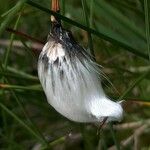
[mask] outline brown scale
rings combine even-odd
[[[52,0],[51,10],[58,13],[60,12],[59,0]],[[57,22],[57,20],[52,14],[51,17],[51,22]]]

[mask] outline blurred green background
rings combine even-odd
[[[62,20],[64,28],[71,30],[77,41],[95,56],[98,63],[103,66],[103,71],[107,76],[109,80],[102,79],[103,86],[107,94],[111,99],[118,100],[125,100],[123,103],[125,112],[124,118],[120,123],[116,123],[109,125],[105,125],[99,130],[100,123],[96,124],[83,124],[72,122],[60,115],[47,103],[46,98],[40,85],[37,75],[37,62],[38,56],[47,38],[50,28],[50,0],[4,0],[0,2],[0,85],[0,150],[29,150],[27,149],[38,150],[50,149],[59,150],[108,150],[149,150],[150,148],[150,85],[150,2],[146,0],[60,0],[61,6],[61,15],[58,15]]]

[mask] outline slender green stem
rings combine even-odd
[[[128,3],[127,1],[113,0],[113,4],[114,3],[121,8],[128,10],[126,11],[130,11],[134,12],[140,16],[142,16],[143,18],[144,14],[143,11],[139,9],[139,8],[134,6],[133,4],[133,6]]]
[[[5,84],[0,84],[0,89],[10,89],[21,90],[25,90],[29,91],[27,90],[32,91],[43,91],[41,87],[41,85],[38,85],[26,86],[13,85]]]
[[[21,41],[22,43],[29,54],[34,58],[36,57],[30,47],[22,40]]]
[[[15,133],[15,128],[11,128],[11,131],[7,133],[9,134],[8,137],[8,141],[13,141]],[[8,150],[12,150],[12,144],[9,143],[8,148]],[[14,120],[13,119],[12,124],[14,124]]]
[[[21,125],[26,129],[34,136],[40,141],[43,143],[43,139],[36,133],[26,124],[17,116],[10,110],[4,105],[0,102],[0,107],[12,117]]]
[[[149,61],[150,59],[150,21],[149,12],[150,14],[149,10],[150,4],[148,0],[144,0],[144,4],[145,16],[145,25],[146,31],[147,45],[147,49],[149,57]]]
[[[135,54],[140,57],[146,59],[148,59],[148,55],[144,53],[143,53],[138,50],[134,48],[129,45],[126,44],[111,37],[101,32],[97,32],[97,31],[93,29],[83,25],[68,18],[64,16],[59,14],[60,13],[56,13],[46,8],[45,8],[42,6],[30,0],[27,1],[28,4],[41,10],[42,11],[47,12],[45,13],[51,14],[55,16],[56,16],[64,21],[66,21],[66,22],[78,27],[86,31],[88,31],[93,34],[101,38],[114,44],[116,44],[120,46],[126,50],[134,54]]]
[[[0,36],[1,36],[7,26],[8,24],[9,26],[9,24],[20,10],[22,9],[24,5],[27,0],[19,0],[17,4],[16,4],[11,12],[11,13],[8,14],[5,20],[1,23],[0,28]]]
[[[42,140],[43,138],[43,143],[46,143],[44,144],[48,146],[48,143],[45,138],[36,125],[30,118],[26,110],[25,109],[24,105],[21,103],[21,101],[17,96],[13,90],[12,89],[10,90],[13,96],[16,100],[16,101],[21,109],[23,113],[27,119],[30,124],[31,124],[34,129],[36,129],[37,134],[41,137]]]
[[[13,96],[21,109],[24,115],[27,119],[27,120],[32,126],[36,131],[35,131],[43,141],[44,144],[48,147],[49,147],[48,143],[45,138],[36,125],[30,118],[24,106],[21,101],[13,90],[14,89],[10,88],[10,91]],[[6,78],[5,80],[8,85],[9,83],[7,79]]]
[[[20,150],[23,149],[23,146],[22,146],[17,143],[18,142],[13,140],[12,142],[12,139],[7,140],[9,139],[8,138],[4,133],[3,135],[0,131],[0,135],[3,139],[4,140],[10,145],[11,145],[11,150],[12,150],[12,145],[15,146],[13,145],[18,146],[16,147]],[[14,129],[14,128],[13,127],[13,129]]]
[[[124,92],[123,93],[119,98],[119,100],[121,100],[126,96],[127,96],[130,91],[141,81],[149,74],[149,70],[148,72],[144,73],[133,82],[131,86],[130,84],[130,87]]]
[[[105,13],[109,13],[108,14],[114,21],[114,23],[118,23],[115,25],[119,24],[117,25],[121,27],[120,29],[123,29],[138,36],[143,40],[145,41],[145,35],[142,29],[143,28],[138,27],[135,23],[130,20],[124,15],[118,11],[118,10],[113,7],[107,2],[105,0],[97,1],[95,0],[94,3],[95,1],[95,6],[98,6],[99,9],[104,11]],[[127,29],[129,30],[126,30]]]
[[[23,77],[25,76],[20,76],[16,74],[12,74],[9,72],[1,72],[0,70],[0,75],[6,77],[10,77],[20,79],[32,80],[33,81],[38,81],[38,78],[37,77],[33,78]]]
[[[112,123],[109,123],[110,130],[115,144],[117,150],[120,150],[120,145],[116,137],[116,135],[114,131]]]
[[[97,150],[102,150],[100,149],[104,150],[107,150],[108,148],[107,147],[105,135],[103,130],[99,131],[101,132],[99,135],[99,140],[97,148]]]
[[[90,26],[88,16],[86,4],[86,0],[82,0],[82,5],[84,13],[86,25],[89,29]],[[88,35],[88,46],[90,50],[91,55],[95,57],[94,53],[93,44],[92,36],[90,32],[91,31],[87,31]]]
[[[65,15],[65,10],[66,10],[65,6],[66,8],[66,0],[61,0],[62,10],[62,15]]]
[[[90,26],[92,29],[93,25],[93,16],[94,18],[93,13],[94,15],[93,11],[94,13],[93,8],[94,4],[94,0],[91,0],[90,5]]]
[[[1,15],[1,17],[3,17],[7,15],[13,11],[15,7],[16,6],[13,7]]]
[[[4,132],[7,133],[7,126],[8,128],[7,121],[7,116],[4,110],[1,110],[2,117],[2,121],[4,128]]]
[[[4,70],[7,68],[8,60],[11,48],[12,48],[14,38],[15,34],[12,33],[11,36],[10,40],[10,44],[6,51],[4,61]],[[21,16],[21,12],[18,17],[14,26],[15,31],[16,30]]]
[[[7,68],[8,60],[11,48],[12,48],[12,46],[14,38],[14,34],[11,34],[10,43],[10,44],[5,53],[4,58],[4,65],[2,67],[2,71],[5,71]],[[7,24],[10,20],[8,20],[6,19],[3,23],[5,24],[1,24],[0,31],[1,32],[2,32],[4,28],[5,28]],[[18,2],[16,5],[16,7],[15,5],[11,11],[11,13],[15,12],[16,12],[16,9],[18,12],[18,8],[21,9],[19,8],[21,4]],[[16,29],[18,25],[21,15],[21,12],[17,19],[14,26],[14,29]],[[6,125],[6,119],[4,118],[5,116],[5,114],[2,110],[3,114],[2,112],[3,116],[5,125]],[[6,18],[8,18],[12,19],[14,17],[12,16],[11,15],[11,14]],[[2,80],[4,79],[3,77]]]
[[[48,144],[52,147],[56,145],[59,144],[60,144],[64,142],[66,138],[64,135],[63,137],[61,137],[50,143]]]
[[[91,138],[91,136],[88,130],[86,130],[86,125],[81,123],[80,126],[80,130],[82,134],[82,136],[84,143],[84,149],[87,150],[91,150],[95,149],[95,145]]]
[[[16,69],[9,66],[7,66],[7,71],[22,77],[33,80],[38,80],[38,78],[37,77],[26,73],[22,71]],[[5,65],[2,65],[2,69],[4,66]]]

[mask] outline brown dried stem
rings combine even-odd
[[[51,10],[57,13],[59,13],[60,9],[59,2],[59,0],[52,0]],[[55,18],[52,14],[51,16],[51,21],[53,22],[57,22],[56,16]]]
[[[59,12],[60,11],[59,0],[52,0],[52,3],[51,10],[55,12]]]
[[[43,44],[44,44],[44,42],[32,37],[31,36],[19,31],[15,30],[11,28],[6,28],[6,31],[10,32],[25,38],[38,43]]]

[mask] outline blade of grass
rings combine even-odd
[[[41,85],[36,86],[38,85],[28,86],[22,86],[16,85],[2,84],[0,82],[0,89],[8,90],[9,89],[21,90],[25,90],[29,91],[27,90],[32,91],[43,91]]]
[[[115,144],[116,148],[116,150],[120,150],[120,145],[116,137],[116,135],[113,128],[113,124],[111,123],[109,123],[110,130]]]
[[[94,15],[93,11],[94,13],[93,8],[94,4],[94,0],[91,0],[90,5],[90,21],[89,22],[91,29],[93,25],[93,16],[94,18],[93,13]]]
[[[13,11],[15,7],[15,6],[11,8],[0,16],[3,17],[9,14],[9,12],[10,14],[12,10]]]
[[[100,1],[94,1],[96,5],[94,6],[100,6],[99,10],[104,10],[105,14],[108,13],[108,17],[111,19],[113,19],[113,22],[117,24],[116,25],[119,27],[120,25],[120,29],[125,30],[129,32],[131,32],[136,35],[143,39],[144,41],[145,39],[145,35],[142,29],[137,26],[124,15],[119,12],[119,11],[103,0]]]
[[[41,10],[42,11],[47,12],[45,13],[51,14],[55,16],[56,16],[64,21],[82,29],[86,31],[88,31],[93,34],[101,38],[114,44],[118,44],[117,45],[134,54],[145,59],[148,59],[148,55],[144,53],[143,53],[136,49],[132,47],[131,46],[124,43],[118,40],[112,39],[114,38],[107,35],[104,34],[106,33],[97,32],[97,31],[87,27],[81,24],[61,15],[50,10],[30,0],[28,0],[27,3],[28,4],[32,6],[32,7],[36,7],[36,8]]]
[[[47,142],[45,138],[38,128],[35,124],[30,118],[27,112],[24,107],[24,106],[21,101],[13,90],[14,89],[10,88],[10,91],[13,96],[21,109],[28,122],[30,123],[35,130],[35,131],[43,141],[44,145],[47,145],[45,146],[49,147]],[[4,80],[8,85],[9,83],[7,79]],[[35,86],[30,86],[33,87],[40,87],[36,85],[37,86],[33,85]]]
[[[2,23],[1,22],[0,29],[0,36],[1,36],[7,26],[8,24],[9,26],[9,24],[20,10],[22,9],[24,5],[27,0],[19,0],[17,4],[15,5],[13,11],[12,9],[11,14],[10,12]]]
[[[103,130],[101,130],[101,132],[99,136],[98,147],[97,145],[97,150],[103,150],[101,149],[105,150],[109,150],[108,149],[106,142],[106,138]]]
[[[12,117],[21,125],[31,133],[31,135],[32,135],[38,139],[39,141],[43,143],[43,139],[41,139],[41,137],[36,133],[24,122],[10,110],[4,105],[0,102],[0,107]]]
[[[3,130],[4,128],[4,133],[7,133],[7,117],[5,111],[1,109],[2,121],[2,126],[4,127]],[[0,71],[3,71],[2,63],[0,59]],[[0,94],[3,96],[4,94],[4,90],[2,90]],[[3,82],[4,81],[3,78],[0,78],[0,81]]]
[[[36,125],[30,118],[24,106],[21,102],[21,101],[16,94],[11,88],[10,90],[13,96],[16,100],[16,101],[21,109],[23,113],[27,119],[28,121],[32,126],[35,130],[37,134],[41,137],[42,140],[43,138],[43,142],[47,147],[48,145],[48,143],[45,138]]]
[[[135,13],[139,16],[139,14],[142,18],[144,15],[144,13],[138,8],[129,4],[127,1],[113,0],[113,3],[117,5],[118,6],[120,7],[118,8],[125,9],[128,11],[128,10]]]
[[[65,15],[66,5],[66,0],[61,0],[62,11],[62,15]],[[50,8],[51,8],[51,7],[50,6]]]
[[[27,52],[34,58],[36,57],[35,54],[34,54],[32,49],[27,45],[25,41],[21,39],[21,42],[24,46]]]
[[[94,22],[94,27],[98,32],[102,31],[100,32],[105,33],[105,35],[112,37],[114,37],[112,38],[116,40],[119,41],[117,40],[121,41],[121,42],[126,44],[127,45],[128,45],[128,41],[123,37],[121,35],[114,31],[109,28],[108,28],[102,24],[98,24],[97,22]]]
[[[61,137],[49,143],[50,146],[52,147],[58,144],[64,143],[66,138],[64,135],[63,137]]]
[[[11,129],[8,136],[8,141],[12,141],[13,143],[14,139],[15,131],[15,127],[11,128]],[[11,150],[12,148],[12,144],[10,142],[8,145],[8,150]],[[14,124],[14,120],[13,119],[12,124]]]
[[[88,16],[86,4],[86,1],[84,0],[80,1],[82,2],[82,5],[85,19],[86,25],[89,29],[90,26]],[[92,36],[90,32],[91,31],[87,31],[88,35],[88,46],[90,50],[91,55],[95,57],[94,53],[93,44]]]
[[[37,77],[33,78],[30,78],[18,75],[14,74],[12,74],[9,72],[1,72],[0,70],[0,76],[9,77],[15,78],[18,79],[23,79],[35,81],[38,81],[38,78]]]
[[[3,135],[0,131],[0,137],[4,138],[2,139],[4,140],[8,143],[7,144],[11,145],[11,149],[12,149],[12,145],[18,147],[16,148],[22,150],[23,148],[24,147],[20,145],[20,144],[13,140],[13,142],[10,138],[8,141],[8,137],[4,134]]]
[[[15,34],[12,33],[11,35],[9,47],[7,49],[4,55],[4,62],[3,60],[4,64],[4,71],[7,67],[7,65],[10,52],[12,47]],[[21,12],[18,17],[14,26],[15,31],[16,30],[21,16]]]
[[[146,54],[146,38],[143,38],[137,34],[132,30],[128,27],[128,25],[129,23],[126,25],[122,20],[117,18],[118,16],[117,14],[121,15],[123,19],[124,18],[128,18],[125,15],[122,15],[118,10],[113,7],[111,5],[112,10],[112,14],[110,10],[106,10],[110,8],[104,7],[103,9],[103,4],[101,7],[101,2],[99,6],[97,1],[96,1],[94,6],[95,8],[95,18],[99,18],[98,19],[100,21],[97,21],[97,19],[94,20],[96,22],[93,22],[99,25],[97,26],[102,25],[107,29],[105,30],[109,29],[112,31],[110,32],[117,33],[121,38],[121,39],[119,38],[116,39],[124,43],[125,39],[126,42],[125,43],[128,45],[135,48],[135,49],[144,50],[141,52],[145,52]],[[132,20],[131,22],[129,19],[127,19],[130,24],[134,24]],[[115,11],[117,10],[117,13],[115,13],[115,16],[113,13],[114,9]],[[139,27],[137,28],[141,30],[141,28]],[[122,39],[121,41],[122,37],[124,39],[123,41]],[[89,5],[90,3],[87,5],[90,7]],[[144,31],[141,32],[144,33]],[[107,2],[106,4],[108,5]],[[101,28],[100,30],[102,30]],[[111,37],[113,37],[112,35]]]
[[[149,57],[149,61],[150,59],[150,16],[149,18],[150,13],[149,15],[150,11],[149,13],[150,4],[148,0],[144,0],[144,4],[145,16],[145,25],[146,31],[147,45],[147,49]]]
[[[9,66],[8,65],[6,72],[6,73],[9,72],[7,73],[12,72],[10,73],[15,74],[24,78],[32,80],[38,80],[38,77],[28,74],[22,71],[16,69]],[[3,67],[4,67],[3,63],[2,66],[1,66],[3,71],[0,71],[4,73],[5,73]]]
[[[131,86],[130,84],[130,86],[126,91],[125,89],[125,93],[124,91],[123,93],[119,98],[119,100],[121,100],[126,96],[127,96],[132,89],[141,81],[150,73],[150,71],[149,71],[145,73],[144,73],[133,82]]]

